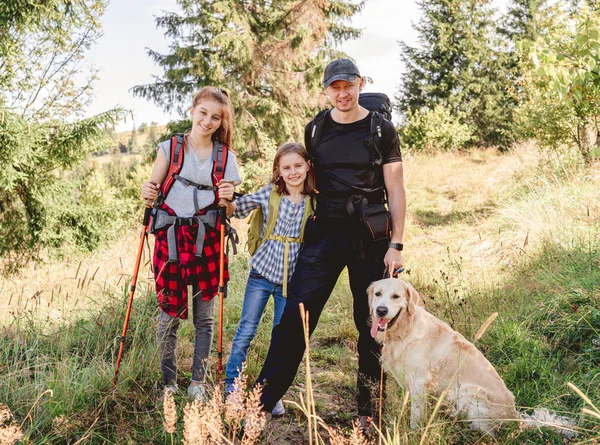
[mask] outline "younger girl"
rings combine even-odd
[[[221,248],[219,234],[220,226],[217,215],[217,205],[233,199],[233,184],[240,181],[235,155],[226,149],[230,146],[233,121],[233,108],[225,91],[214,87],[204,87],[195,95],[190,111],[193,129],[183,137],[180,153],[183,158],[183,163],[169,190],[160,189],[169,171],[172,144],[176,143],[176,139],[159,143],[157,156],[149,181],[142,185],[142,199],[160,203],[154,219],[155,247],[153,261],[153,268],[160,313],[158,331],[159,356],[164,390],[175,392],[177,388],[177,370],[176,355],[177,333],[181,319],[187,319],[188,285],[192,286],[193,295],[192,302],[195,333],[191,383],[188,389],[188,397],[206,399],[206,388],[202,385],[206,380],[207,362],[213,339],[213,298],[218,292],[218,254]],[[214,184],[214,163],[220,161],[226,165],[221,180]],[[227,270],[224,277],[229,278]],[[223,157],[225,151],[226,164]]]
[[[246,286],[240,323],[235,335],[226,369],[226,393],[233,391],[233,383],[246,359],[248,348],[255,335],[269,297],[273,295],[274,305],[273,328],[278,324],[284,309],[287,284],[294,270],[301,245],[304,229],[307,219],[313,212],[312,199],[315,189],[314,175],[309,166],[309,154],[302,145],[294,142],[289,142],[278,148],[274,159],[271,183],[256,192],[237,199],[232,205],[235,218],[245,218],[254,209],[260,207],[263,213],[261,237],[262,242],[251,258],[251,268]],[[280,399],[272,413],[281,416],[285,411]],[[269,211],[274,208],[277,213],[269,216]],[[278,207],[273,204],[279,202]],[[274,215],[276,219],[273,227]],[[268,223],[271,216],[271,224]]]

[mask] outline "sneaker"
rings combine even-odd
[[[188,397],[192,400],[198,400],[205,403],[209,401],[210,399],[207,389],[205,385],[199,384],[201,385],[190,385],[188,388]]]
[[[177,385],[165,385],[163,389],[163,394],[167,392],[171,392],[173,394],[177,393],[178,389]]]
[[[164,385],[161,392],[157,392],[157,396],[156,403],[158,407],[162,409],[164,403],[165,393],[169,393],[174,396],[177,393],[178,389],[177,385]]]
[[[285,412],[286,412],[281,399],[276,403],[276,404],[271,413],[274,416],[281,416],[285,414]]]

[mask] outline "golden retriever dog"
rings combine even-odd
[[[515,421],[521,418],[515,408],[514,397],[491,364],[477,348],[460,334],[419,305],[420,298],[417,292],[410,284],[395,278],[389,278],[372,283],[368,290],[372,319],[371,335],[383,346],[381,360],[386,372],[392,373],[410,394],[411,402],[410,426],[414,429],[422,424],[429,396],[437,399],[447,390],[443,403],[450,408],[453,415],[468,420],[471,428],[490,434],[504,421]]]

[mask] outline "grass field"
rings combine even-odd
[[[584,170],[553,169],[552,162],[531,146],[522,146],[503,156],[490,149],[467,154],[405,155],[408,210],[404,259],[408,270],[402,277],[412,282],[427,304],[427,308],[470,340],[493,311],[500,314],[477,344],[505,380],[522,412],[544,407],[577,420],[578,437],[567,439],[550,430],[507,428],[492,439],[470,431],[464,423],[441,414],[431,419],[430,426],[410,431],[402,388],[389,378],[383,434],[372,443],[399,444],[529,444],[596,443],[600,438],[600,419],[580,412],[582,407],[597,412],[566,384],[571,381],[597,406],[600,399],[600,165]],[[155,339],[157,311],[147,253],[144,258],[118,386],[111,386],[133,260],[140,233],[134,227],[113,244],[102,247],[92,255],[74,254],[62,261],[34,265],[0,283],[3,334],[0,340],[0,402],[7,405],[24,435],[21,442],[38,444],[97,443],[131,444],[180,443],[184,437],[183,422],[184,395],[175,395],[179,417],[174,434],[168,434],[163,427],[163,412],[158,406],[160,376]],[[350,293],[344,271],[311,340],[311,377],[317,414],[330,426],[350,434],[353,416],[356,357]],[[231,259],[232,279],[224,309],[225,358],[239,319],[248,265],[246,252]],[[261,443],[310,443],[306,415],[288,403],[288,415],[270,423]],[[257,374],[269,344],[270,306],[248,356],[247,373],[251,382]],[[180,384],[185,388],[189,382],[193,332],[191,323],[184,323],[179,335]],[[284,400],[297,401],[306,389],[306,374],[303,366]],[[243,233],[246,225],[238,221],[238,232]],[[215,353],[211,369],[217,370]]]

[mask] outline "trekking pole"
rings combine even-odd
[[[223,329],[223,315],[224,311],[223,308],[225,293],[224,268],[225,250],[224,246],[225,240],[226,208],[219,203],[220,236],[219,272],[219,285],[218,289],[219,297],[219,327],[218,350],[218,354],[217,381],[220,382],[222,373]]]
[[[146,232],[149,224],[152,210],[152,206],[146,202],[146,207],[143,219],[143,226],[140,238],[134,270],[130,287],[130,291],[127,309],[121,338],[121,342],[116,364],[113,385],[116,385],[121,361],[124,350],[126,335],[128,327],[137,280],[139,268],[143,251],[144,241],[146,236]]]

